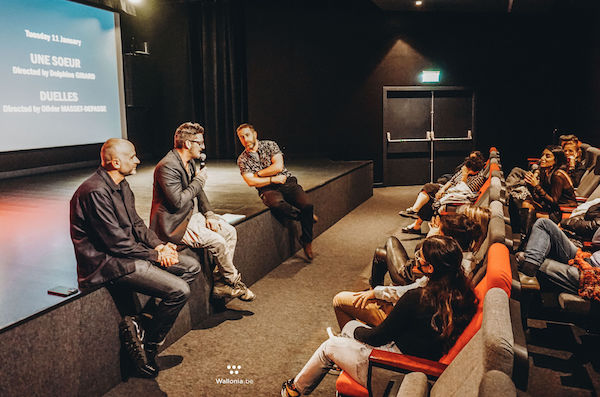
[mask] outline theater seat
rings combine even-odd
[[[474,289],[479,301],[478,309],[472,320],[460,336],[452,348],[437,363],[437,370],[440,374],[446,366],[450,364],[463,348],[480,329],[483,319],[484,297],[491,288],[501,288],[510,298],[512,281],[512,274],[508,249],[502,243],[496,243],[491,245],[488,251],[488,256],[486,274]],[[368,396],[368,390],[359,384],[343,372],[336,381],[336,390],[340,396],[357,397]],[[435,362],[411,356],[381,351],[374,349],[372,354],[388,357],[395,357],[398,363],[402,362],[404,367],[409,367],[413,372],[415,368],[422,368],[424,362],[430,370]]]
[[[425,366],[416,370],[426,376],[414,376],[414,372],[409,371],[409,375],[395,379],[379,388],[371,387],[372,396],[383,396],[386,389],[391,388],[400,383],[399,391],[394,396],[403,397],[415,396],[414,392],[425,393],[416,395],[445,396],[457,396],[466,397],[479,395],[480,387],[486,373],[490,371],[498,371],[508,376],[512,375],[513,365],[513,338],[509,307],[509,301],[507,293],[499,288],[493,288],[487,292],[485,298],[483,320],[481,327],[451,363],[442,372],[436,371],[436,367],[439,363],[431,362],[432,372]],[[386,361],[384,355],[373,357],[378,351],[373,352],[370,370],[374,378],[378,377],[381,370],[383,377],[395,365],[393,361]],[[427,385],[428,379],[436,380],[429,394]],[[403,385],[406,379],[407,385]]]
[[[368,390],[357,382],[346,373],[342,371],[342,372],[338,377],[336,383],[336,391],[338,396],[343,397],[369,397]]]

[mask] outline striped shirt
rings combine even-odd
[[[485,175],[484,170],[482,170],[476,174],[467,176],[466,184],[472,192],[477,193],[483,185],[487,179]],[[462,171],[460,170],[454,174],[450,180],[450,188],[455,186],[459,184],[462,180]]]

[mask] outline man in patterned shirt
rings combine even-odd
[[[256,131],[252,125],[245,123],[237,127],[237,135],[245,149],[238,158],[237,163],[244,181],[251,187],[256,188],[264,204],[269,207],[278,218],[287,218],[300,221],[302,232],[300,239],[301,244],[308,259],[312,260],[314,256],[312,251],[313,229],[313,223],[317,221],[314,212],[314,208],[308,196],[301,186],[297,183],[297,179],[285,168],[282,152],[276,142],[267,140],[258,140]]]

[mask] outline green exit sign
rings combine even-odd
[[[440,81],[441,72],[437,70],[429,70],[427,71],[423,71],[421,74],[421,82],[424,83],[439,83]]]

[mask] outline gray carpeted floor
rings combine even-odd
[[[403,242],[410,253],[420,238],[412,235],[398,234],[398,228],[409,224],[411,220],[397,215],[398,211],[411,205],[420,187],[375,188],[373,197],[345,217],[317,238],[314,243],[316,257],[312,263],[307,263],[300,251],[251,287],[257,295],[256,302],[246,303],[237,300],[229,303],[227,311],[211,319],[204,329],[193,330],[163,352],[158,359],[162,370],[157,380],[131,379],[115,388],[105,395],[111,397],[137,395],[152,396],[205,396],[214,397],[239,395],[257,397],[279,395],[280,384],[297,373],[320,343],[327,338],[326,326],[337,326],[331,303],[333,296],[341,290],[359,290],[367,288],[372,251],[384,242],[387,236],[395,233]],[[538,325],[529,333],[530,364],[528,396],[594,396],[592,383],[598,384],[597,372],[592,368],[593,380],[585,374],[581,363],[573,362],[572,345],[565,342],[566,337],[562,334],[545,332],[545,324]],[[327,375],[312,396],[335,396],[335,376]],[[244,384],[218,383],[231,379]],[[238,373],[230,374],[228,367],[235,366]]]
[[[105,395],[110,397],[131,395],[160,396],[277,396],[282,382],[296,374],[314,351],[327,337],[326,326],[338,327],[331,305],[332,298],[338,291],[364,289],[368,287],[368,270],[374,249],[399,227],[409,224],[409,219],[398,216],[398,211],[411,205],[420,187],[375,188],[374,196],[318,237],[314,243],[316,257],[312,263],[306,263],[301,252],[288,260],[251,287],[258,297],[254,302],[246,303],[236,300],[228,304],[228,311],[214,318],[213,328],[193,330],[163,352],[159,358],[159,365],[163,368],[157,380],[132,379],[116,387]],[[335,396],[335,376],[327,375],[313,396]],[[244,384],[219,384],[220,380],[242,380]],[[240,373],[231,375],[227,366],[233,365],[242,367],[236,370]],[[410,247],[417,236],[404,235]]]

